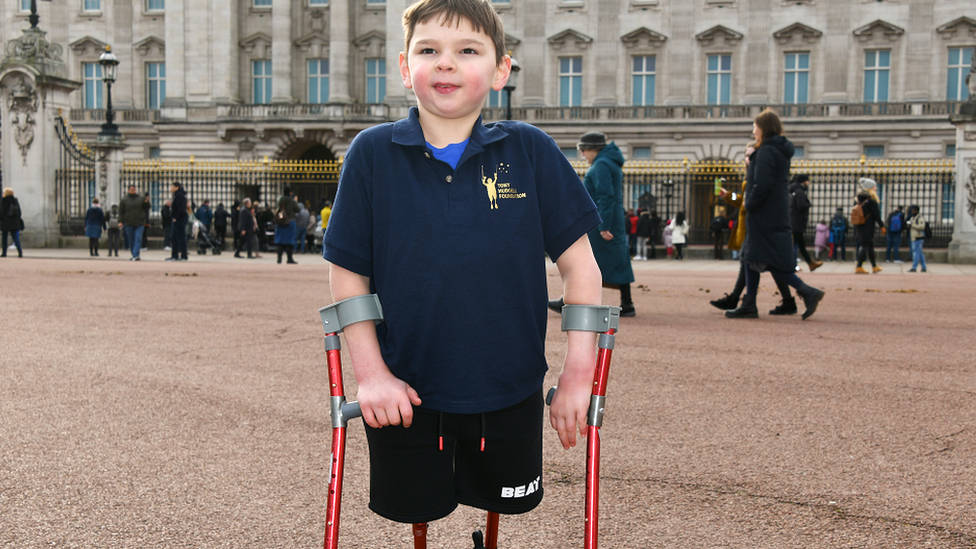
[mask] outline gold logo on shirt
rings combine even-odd
[[[510,183],[499,183],[499,173],[506,175],[511,165],[501,163],[494,169],[494,177],[487,177],[484,173],[484,168],[482,165],[482,183],[486,188],[490,206],[490,209],[498,209],[498,199],[521,199],[527,197],[527,193],[521,192]]]

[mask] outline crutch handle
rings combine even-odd
[[[362,417],[362,412],[359,404],[356,400],[351,402],[344,402],[341,407],[342,416],[347,419],[353,419],[357,417]]]
[[[547,406],[551,406],[554,397],[558,386],[554,386],[549,389],[546,396],[545,401],[545,402]]]

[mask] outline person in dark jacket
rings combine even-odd
[[[636,234],[637,240],[637,253],[635,259],[642,261],[649,259],[647,251],[647,245],[653,234],[653,229],[649,212],[643,211],[639,217],[637,224]]]
[[[838,207],[834,216],[831,221],[830,229],[831,247],[831,259],[836,262],[839,257],[842,261],[846,261],[846,237],[848,229],[848,222],[842,207]]]
[[[804,320],[812,315],[825,294],[822,290],[807,285],[795,275],[795,261],[789,216],[789,194],[787,189],[791,159],[794,151],[793,144],[783,136],[783,128],[779,118],[773,110],[766,109],[755,118],[753,132],[757,142],[754,161],[749,163],[747,177],[750,186],[745,194],[744,206],[747,211],[745,241],[742,252],[745,263],[746,292],[739,307],[725,312],[727,318],[759,318],[756,303],[760,273],[768,270],[775,280],[784,282],[794,288],[797,294],[803,298],[806,309],[802,315]]]
[[[118,257],[118,253],[120,241],[121,231],[117,225],[111,221],[119,218],[119,205],[113,204],[109,210],[105,212],[105,219],[108,230],[107,248],[109,257],[113,256]]]
[[[630,284],[635,280],[629,250],[629,235],[626,228],[622,186],[624,156],[614,142],[607,143],[605,134],[592,131],[582,134],[576,148],[591,165],[584,178],[584,186],[596,204],[602,223],[588,234],[593,253],[600,269],[605,287],[619,288],[621,295],[621,317],[631,317],[637,315],[632,301]],[[564,301],[560,299],[549,302],[550,310],[561,312]]]
[[[8,235],[11,236],[18,252],[18,257],[23,257],[22,247],[19,233],[24,227],[21,208],[12,188],[7,187],[3,191],[3,196],[0,200],[0,232],[2,232],[2,253],[0,253],[0,257],[7,257]]]
[[[239,208],[238,215],[238,225],[235,226],[235,239],[238,243],[234,257],[240,258],[241,249],[246,247],[248,259],[253,259],[252,250],[252,244],[254,229],[256,223],[251,211],[251,202],[249,198],[245,198],[243,202],[243,207]]]
[[[789,189],[790,197],[789,207],[790,215],[790,224],[792,232],[793,241],[800,255],[807,264],[811,272],[821,266],[823,262],[812,260],[805,246],[805,233],[809,220],[809,212],[811,204],[807,194],[809,182],[809,176],[805,174],[798,174]]]
[[[187,194],[180,182],[174,182],[171,187],[171,191],[173,195],[171,202],[172,218],[173,222],[172,233],[172,250],[171,257],[167,261],[188,261],[186,225],[189,219]]]
[[[861,189],[856,196],[856,203],[860,204],[866,221],[863,225],[854,225],[857,247],[857,264],[854,273],[861,274],[869,274],[863,267],[864,260],[869,260],[872,266],[872,273],[879,273],[882,269],[876,265],[876,258],[874,246],[874,231],[875,225],[881,228],[883,235],[886,231],[879,206],[879,200],[876,193],[877,183],[871,178],[861,178],[859,182]]]
[[[89,239],[89,246],[90,256],[94,257],[99,256],[99,242],[103,230],[107,229],[105,213],[99,204],[99,200],[97,197],[92,199],[92,204],[86,213],[85,224],[85,229],[86,235]]]
[[[233,245],[236,251],[239,247],[240,234],[238,230],[241,207],[241,201],[235,200],[231,207],[230,220],[233,237]]]
[[[887,229],[885,263],[893,261],[896,263],[902,263],[900,256],[900,247],[902,239],[903,230],[906,226],[906,218],[903,210],[903,206],[899,205],[896,209],[889,213],[885,224]]]
[[[284,223],[278,223],[276,218],[275,237],[275,243],[277,247],[277,263],[281,264],[283,253],[287,253],[287,264],[298,264],[293,258],[293,253],[298,233],[296,220],[300,212],[298,202],[294,199],[290,187],[286,186],[283,191],[283,195],[279,199],[277,204],[276,217],[278,212],[284,213]]]
[[[214,213],[209,204],[209,200],[204,200],[201,206],[196,209],[195,214],[197,219],[208,232],[211,233],[211,224],[214,218]]]
[[[657,211],[652,209],[650,213],[650,237],[649,235],[650,252],[649,259],[656,259],[656,245],[659,241],[662,235],[661,229],[663,225],[663,222]]]
[[[135,185],[129,185],[126,197],[122,198],[119,207],[118,227],[124,230],[127,243],[132,255],[129,261],[139,261],[142,242],[142,235],[145,228],[145,218],[150,206],[149,198],[138,195]]]
[[[216,210],[214,212],[213,227],[214,225],[214,234],[219,240],[222,247],[226,236],[226,231],[228,224],[228,220],[231,216],[224,207],[224,203],[218,203]]]
[[[725,241],[725,233],[729,230],[728,223],[728,219],[725,217],[723,208],[716,208],[716,215],[710,223],[709,228],[713,241],[714,260],[723,260],[723,248]]]
[[[173,222],[171,204],[171,200],[166,200],[160,211],[161,222],[164,234],[164,244],[163,251],[172,251],[172,224]]]

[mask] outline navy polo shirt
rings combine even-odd
[[[405,120],[373,127],[358,134],[347,151],[324,245],[323,257],[336,265],[371,279],[371,290],[379,296],[385,321],[376,327],[382,355],[394,375],[416,388],[426,408],[453,413],[477,413],[497,410],[518,403],[540,388],[547,369],[544,349],[547,321],[547,277],[545,254],[555,261],[567,248],[601,222],[595,206],[572,167],[550,137],[533,126],[518,122],[477,123],[456,168],[436,159],[425,142],[416,107]]]

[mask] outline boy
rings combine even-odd
[[[400,71],[405,86],[415,92],[419,103],[404,120],[367,129],[356,136],[347,153],[323,249],[330,266],[330,284],[334,300],[376,292],[384,309],[383,324],[357,323],[345,329],[347,348],[359,386],[357,395],[367,427],[371,465],[371,509],[386,518],[405,523],[424,523],[449,515],[459,503],[506,514],[528,512],[541,501],[542,383],[546,368],[544,345],[547,316],[547,281],[544,253],[554,260],[562,276],[566,304],[600,304],[601,278],[586,233],[600,222],[596,209],[571,166],[550,138],[531,126],[516,122],[480,123],[480,111],[490,90],[501,90],[510,74],[511,58],[503,54],[504,33],[500,19],[486,0],[421,0],[403,13],[406,51],[400,54]],[[576,444],[576,431],[584,433],[595,364],[596,334],[568,331],[568,350],[549,418],[565,449]]]

